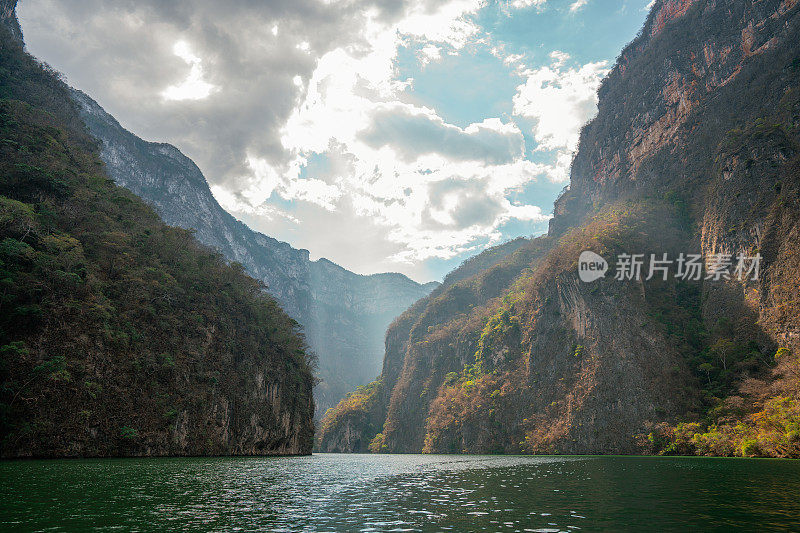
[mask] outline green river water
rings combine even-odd
[[[351,455],[317,454],[309,457],[275,458],[173,458],[21,461],[0,462],[0,529],[11,531],[168,531],[582,531],[800,531],[800,462],[787,460],[698,458],[390,455]]]

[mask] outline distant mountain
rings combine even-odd
[[[309,253],[252,230],[225,211],[214,198],[203,175],[197,166],[172,145],[147,142],[127,131],[92,99],[81,91],[73,90],[72,94],[90,131],[102,144],[101,156],[114,180],[151,204],[167,224],[194,230],[196,238],[202,243],[220,251],[229,260],[241,263],[250,275],[263,281],[284,309],[303,326],[309,344],[319,359],[319,375],[322,381],[315,389],[318,416],[334,405],[350,390],[375,378],[380,372],[386,329],[393,318],[436,287],[437,283],[419,284],[400,274],[389,273],[366,276],[353,273],[325,259],[310,262]]]
[[[115,183],[105,171],[96,141],[88,134],[67,86],[54,73],[24,51],[14,13],[14,2],[0,3],[0,321],[0,457],[162,456],[167,455],[279,455],[311,453],[314,432],[311,359],[294,322],[262,288],[262,284],[226,261],[221,254],[197,243],[189,231],[166,225],[148,204]]]
[[[655,0],[642,31],[623,51],[599,90],[598,115],[582,129],[579,149],[572,164],[570,186],[556,202],[548,235],[487,251],[446,278],[443,286],[402,314],[389,329],[383,371],[378,381],[354,391],[323,419],[319,446],[326,451],[617,454],[684,454],[800,457],[800,3],[795,0]],[[588,284],[578,276],[578,257],[588,249],[608,260],[608,275]],[[681,254],[702,254],[703,273],[679,276]],[[640,279],[614,279],[626,270],[625,255],[643,254]],[[647,272],[653,257],[661,260],[667,254],[668,277]],[[760,257],[759,278],[736,271],[741,256],[746,270]]]

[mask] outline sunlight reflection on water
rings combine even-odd
[[[155,530],[388,531],[571,531],[582,529],[646,529],[658,524],[659,529],[755,527],[761,530],[800,527],[800,466],[797,462],[692,458],[569,457],[386,455],[345,455],[319,454],[309,457],[281,458],[187,458],[0,462],[0,495],[5,503],[0,513],[0,525],[36,530],[57,529],[118,528],[141,531]]]

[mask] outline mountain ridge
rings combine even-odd
[[[188,231],[165,225],[152,208],[127,190],[116,185],[104,169],[96,141],[90,136],[64,83],[57,74],[25,52],[19,36],[7,29],[15,2],[4,2],[0,11],[0,189],[0,458],[225,455],[310,455],[314,433],[312,360],[296,324],[256,280],[196,241]]]
[[[304,327],[309,344],[318,355],[322,382],[317,388],[318,417],[356,385],[369,382],[379,373],[384,333],[391,320],[415,301],[429,293],[438,283],[420,284],[399,273],[356,274],[325,258],[310,261],[308,252],[252,230],[219,206],[202,173],[195,163],[172,145],[145,141],[124,129],[118,121],[81,90],[73,89],[72,94],[92,135],[102,143],[101,155],[114,180],[151,204],[168,224],[194,230],[198,241],[220,251],[230,260],[242,263],[249,274],[263,281],[285,310]]]

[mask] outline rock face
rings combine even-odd
[[[375,378],[380,372],[384,334],[391,320],[413,303],[428,294],[437,284],[419,284],[400,274],[389,273],[364,276],[355,274],[325,259],[309,261],[309,251],[297,249],[250,229],[221,208],[214,198],[202,173],[192,161],[172,145],[146,142],[127,131],[86,94],[73,89],[72,94],[92,135],[102,143],[101,157],[114,180],[151,204],[168,224],[193,230],[198,241],[219,251],[229,260],[241,263],[250,275],[263,281],[284,309],[303,326],[309,344],[319,359],[319,376],[322,380],[315,392],[318,416],[334,405],[349,391]]]
[[[12,39],[22,42],[22,32],[15,12],[16,6],[18,0],[0,0],[0,23],[7,31]]]
[[[9,31],[8,17],[14,17],[13,2],[0,5],[0,139],[0,367],[0,458],[41,457],[310,454],[314,441],[313,367],[297,325],[262,288],[260,283],[194,240],[190,232],[165,225],[152,208],[113,181],[104,170],[96,142],[89,136],[66,84],[24,51],[18,35]]]
[[[366,439],[371,451],[414,452],[700,453],[722,455],[800,456],[800,381],[796,378],[800,364],[800,228],[800,88],[800,8],[795,1],[656,0],[639,36],[625,49],[599,91],[599,115],[582,130],[580,146],[573,163],[570,187],[556,202],[548,236],[526,241],[506,255],[502,247],[455,271],[442,286],[399,317],[388,331],[379,402],[356,391],[322,422],[321,446],[328,451],[364,451]],[[664,254],[674,259],[681,253],[703,253],[708,268],[716,254],[762,256],[760,279],[675,280],[675,264],[667,280],[623,281],[612,279],[620,253]],[[576,262],[582,250],[592,250],[609,260],[611,275],[592,284],[579,281]]]

